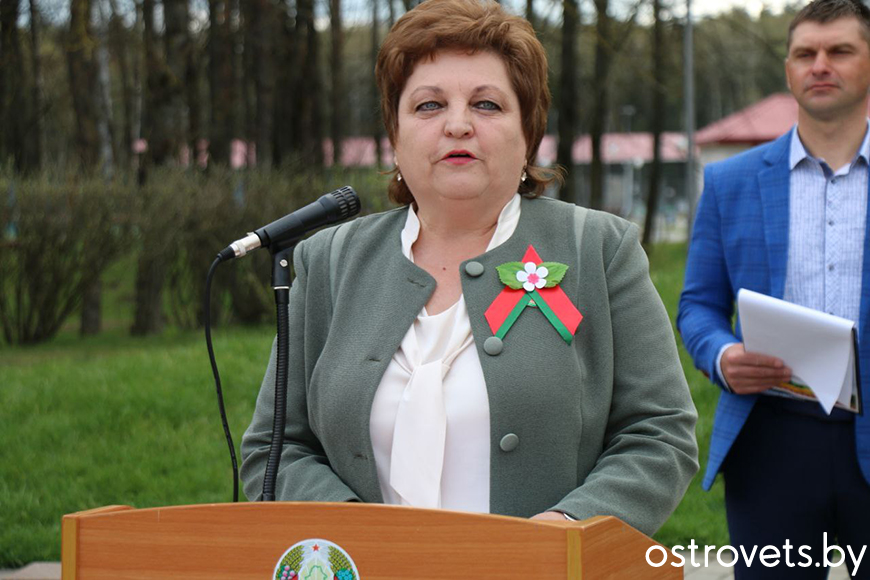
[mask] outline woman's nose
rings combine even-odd
[[[450,137],[457,138],[470,136],[473,132],[473,126],[471,121],[470,114],[464,107],[450,111],[447,116],[444,130],[446,135]]]

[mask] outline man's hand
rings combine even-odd
[[[738,343],[729,347],[724,351],[720,362],[722,373],[732,391],[738,394],[757,394],[791,379],[792,372],[779,358],[760,354],[746,352],[742,343]]]

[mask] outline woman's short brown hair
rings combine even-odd
[[[531,25],[524,19],[509,14],[494,0],[426,0],[400,18],[385,39],[378,56],[375,73],[380,93],[383,119],[391,142],[395,148],[398,125],[398,107],[401,94],[417,63],[443,50],[490,51],[501,56],[505,63],[511,83],[520,103],[522,126],[527,146],[526,157],[528,179],[519,185],[519,192],[533,197],[540,195],[548,184],[559,178],[561,174],[556,170],[534,166],[534,158],[546,129],[547,115],[551,97],[548,85],[548,67],[546,54]],[[401,204],[410,204],[414,198],[404,181],[399,181],[395,174],[389,186],[390,199]]]

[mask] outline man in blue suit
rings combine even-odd
[[[769,567],[756,557],[750,565],[742,555],[735,568],[737,578],[826,578],[824,545],[841,544],[846,562],[862,578],[870,578],[870,558],[856,562],[862,548],[870,544],[870,368],[870,226],[867,209],[870,144],[867,115],[870,86],[870,10],[858,0],[814,0],[799,13],[790,26],[786,72],[788,84],[799,105],[798,125],[775,141],[706,168],[704,190],[696,214],[677,325],[695,364],[721,388],[703,486],[708,491],[719,470],[724,473],[727,517],[733,547],[779,546],[778,567]],[[817,404],[763,395],[770,387],[791,377],[791,371],[779,359],[745,351],[738,326],[732,329],[735,296],[742,287],[853,320],[858,323],[863,416],[837,409],[828,417]],[[828,551],[827,558],[839,563],[839,552]]]

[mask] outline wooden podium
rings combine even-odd
[[[359,580],[472,579],[572,580],[682,578],[682,569],[667,564],[656,568],[646,563],[646,550],[657,543],[614,517],[597,517],[578,522],[541,522],[511,517],[355,503],[312,503],[280,502],[197,505],[141,509],[115,505],[67,515],[62,520],[62,580],[183,579],[275,580],[277,567],[290,547],[304,540],[321,539],[340,546],[355,564]],[[662,550],[652,551],[650,560],[657,563],[664,557]]]

